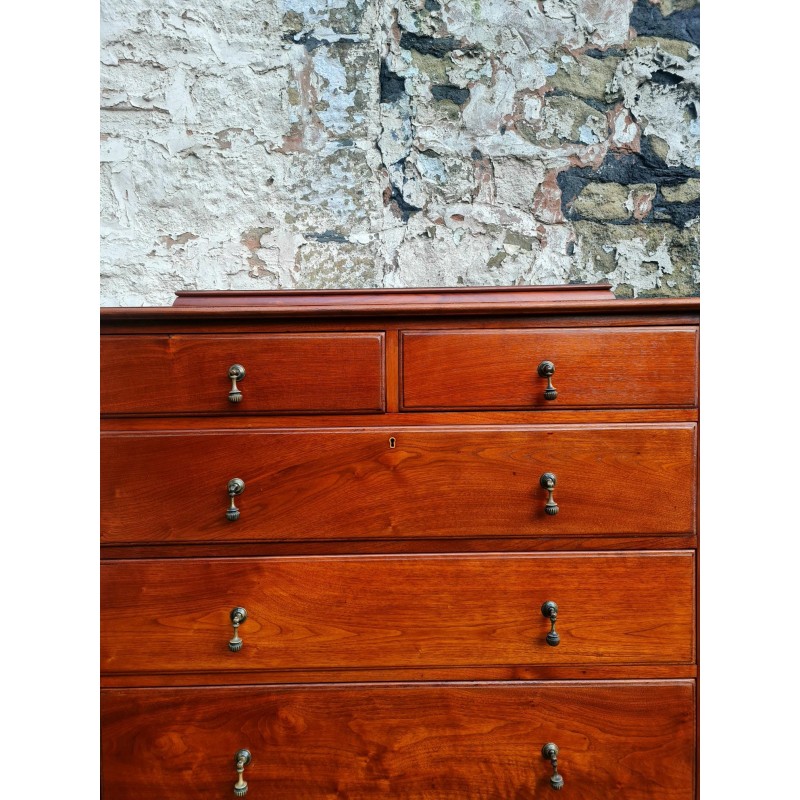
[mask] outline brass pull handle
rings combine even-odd
[[[547,644],[554,647],[559,645],[560,641],[560,637],[555,628],[557,620],[558,605],[553,601],[546,601],[541,608],[541,612],[544,617],[549,619],[551,624],[551,629],[546,636],[546,640]]]
[[[243,778],[244,768],[250,764],[252,759],[250,751],[246,749],[241,749],[235,754],[234,761],[236,766],[236,770],[238,774],[237,781],[233,788],[234,796],[241,797],[246,795],[248,790],[248,784]]]
[[[228,377],[232,383],[232,387],[228,394],[228,400],[233,403],[237,403],[241,402],[243,395],[236,382],[244,379],[246,374],[245,368],[239,364],[233,364],[228,371]]]
[[[238,652],[242,648],[243,642],[239,635],[239,627],[247,618],[247,612],[245,608],[241,607],[234,607],[230,613],[230,619],[233,626],[234,636],[229,642],[229,649],[234,652]]]
[[[540,478],[540,486],[548,491],[548,498],[545,504],[545,511],[547,514],[552,516],[558,514],[559,510],[559,507],[554,500],[553,494],[557,482],[555,474],[546,471]]]
[[[558,746],[553,743],[546,743],[542,749],[542,755],[545,759],[550,761],[553,769],[553,774],[550,779],[550,784],[553,790],[563,790],[564,783],[564,779],[558,772],[557,758],[559,750]]]
[[[557,399],[558,393],[552,384],[552,377],[555,371],[555,366],[553,362],[549,361],[543,361],[538,366],[537,371],[539,376],[547,379],[547,385],[544,394],[545,399],[549,401]]]
[[[229,481],[227,487],[228,494],[230,498],[230,505],[226,512],[226,518],[230,521],[234,521],[238,520],[240,516],[240,512],[235,503],[235,497],[242,494],[245,488],[245,482],[238,478],[234,478]]]

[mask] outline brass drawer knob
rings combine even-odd
[[[542,749],[542,754],[545,759],[550,761],[553,769],[553,774],[550,779],[550,784],[553,790],[559,790],[563,789],[564,783],[564,779],[558,772],[557,758],[559,750],[558,746],[553,743],[546,743]]]
[[[245,488],[245,482],[237,477],[228,481],[227,489],[230,500],[230,505],[226,512],[226,518],[230,521],[234,521],[238,520],[240,516],[240,512],[235,503],[235,497],[242,494]]]
[[[552,384],[552,377],[555,371],[555,365],[550,361],[543,361],[538,366],[537,371],[539,376],[547,379],[547,385],[544,392],[545,399],[549,401],[557,399],[558,393]]]
[[[229,642],[229,649],[234,652],[238,652],[242,648],[243,642],[239,635],[239,627],[247,618],[247,612],[245,608],[241,607],[236,607],[231,610],[229,617],[233,626],[234,637]]]
[[[548,645],[555,647],[560,643],[560,637],[555,629],[557,620],[558,605],[552,601],[546,601],[541,608],[541,612],[544,617],[550,620],[551,625],[551,629],[546,636],[546,641]]]
[[[241,402],[243,395],[236,382],[245,379],[245,368],[239,364],[233,364],[228,371],[228,377],[232,383],[232,387],[228,394],[228,400],[233,403],[237,403]]]
[[[552,516],[558,514],[559,511],[559,507],[554,500],[553,495],[555,486],[557,482],[555,474],[546,471],[540,478],[540,486],[548,491],[548,498],[545,504],[545,511],[547,514]]]
[[[252,759],[250,751],[246,749],[241,749],[235,754],[234,761],[238,777],[233,789],[234,795],[240,797],[246,795],[248,790],[248,784],[243,778],[244,768],[250,764]]]

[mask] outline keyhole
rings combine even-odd
[[[390,437],[389,441],[389,445],[391,449],[394,449],[396,445],[396,441],[395,437]]]

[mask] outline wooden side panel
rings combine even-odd
[[[693,616],[694,572],[691,552],[645,554],[320,557],[259,559],[184,559],[106,562],[101,573],[101,665],[105,672],[227,671],[285,669],[611,664],[690,663],[694,655]],[[243,650],[232,654],[226,645],[232,634],[228,611],[244,605],[249,617],[240,629]],[[558,603],[559,646],[549,646],[544,639],[551,626],[539,609],[548,599]]]
[[[102,436],[101,533],[103,543],[329,539],[692,534],[695,522],[695,424],[594,426],[438,429],[345,429],[142,434],[109,433]],[[226,521],[228,480],[237,477],[245,482],[245,492],[235,500],[242,514],[237,522]],[[547,471],[557,475],[555,499],[560,509],[556,517],[545,514],[546,491],[540,486],[540,476]]]
[[[244,416],[249,412],[378,412],[384,410],[384,333],[347,333],[310,333],[253,335],[103,336],[101,340],[101,412],[107,414],[145,413],[150,414],[203,412]],[[230,403],[227,397],[232,385],[227,375],[232,364],[242,364],[247,374],[238,386],[243,396],[240,403]]]
[[[402,333],[403,408],[407,410],[424,409],[530,408],[553,409],[577,407],[619,407],[694,406],[697,402],[698,381],[697,358],[697,328],[586,328],[578,330],[516,330],[406,331]],[[557,368],[552,380],[559,396],[550,402],[543,397],[547,382],[537,374],[538,365],[548,359]]]
[[[333,687],[106,690],[102,694],[103,800],[191,799],[231,796],[236,777],[233,756],[242,747],[252,752],[252,763],[244,770],[250,796],[282,800],[395,798],[401,800],[497,800],[501,798],[532,800],[550,796],[551,765],[540,754],[543,744],[554,741],[560,749],[558,763],[568,797],[578,800],[619,797],[629,800],[692,800],[694,796],[694,682],[578,682],[570,684],[342,685]]]

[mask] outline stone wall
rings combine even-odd
[[[101,223],[101,302],[105,305],[169,305],[176,289],[235,289],[493,285],[610,282],[619,296],[673,296],[699,293],[699,6],[695,0],[167,0],[102,0]]]

